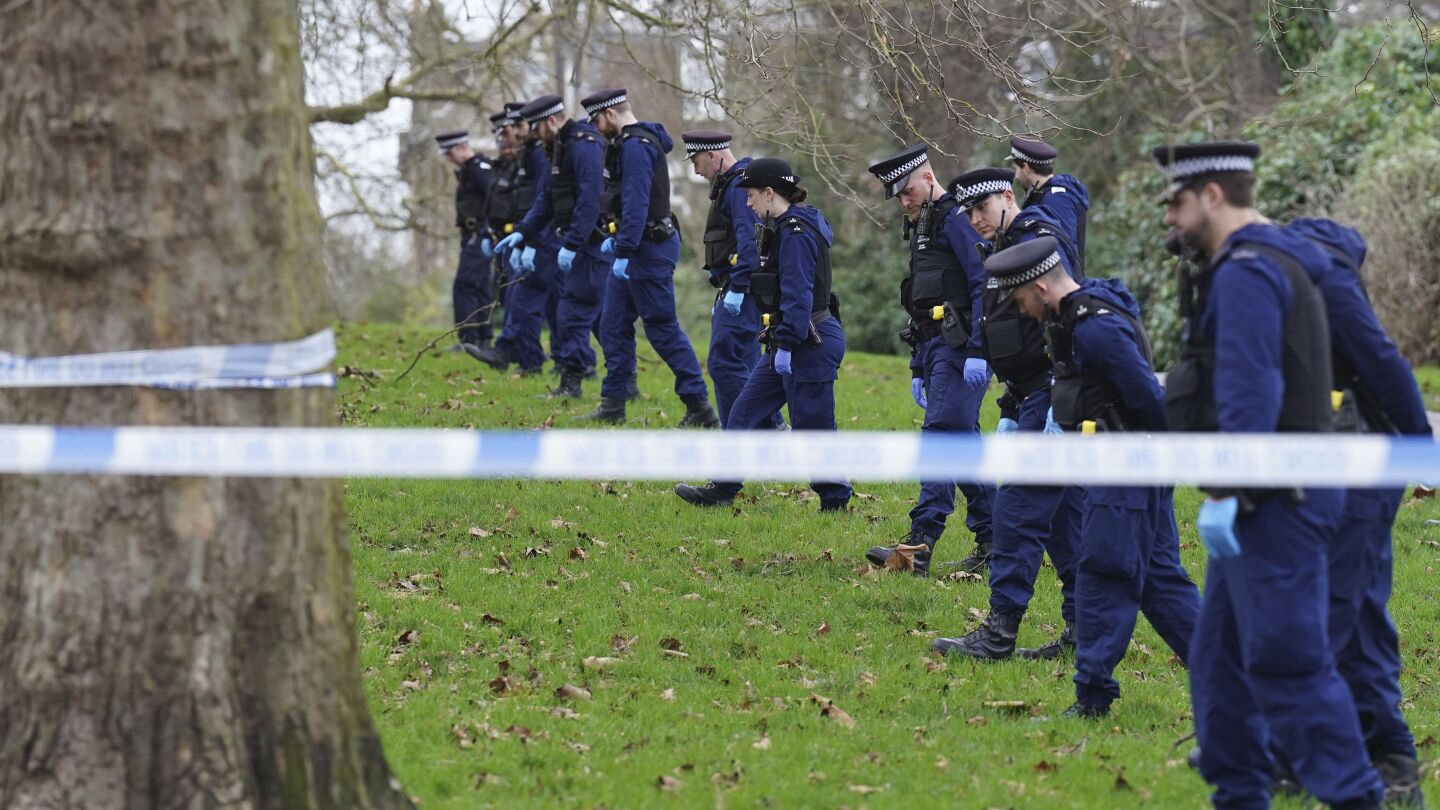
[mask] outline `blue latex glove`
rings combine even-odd
[[[536,249],[532,247],[526,247],[521,251],[519,261],[520,268],[523,273],[529,273],[535,271],[535,263]]]
[[[965,360],[964,369],[964,378],[966,383],[972,387],[981,388],[988,386],[990,374],[988,365],[984,359],[972,357]]]
[[[629,257],[622,257],[614,260],[612,267],[612,274],[617,278],[629,280],[629,277],[626,271],[628,267]]]
[[[522,232],[517,231],[502,239],[494,248],[498,251],[510,252],[519,247],[523,242],[525,237]]]
[[[726,311],[733,316],[737,316],[741,313],[741,308],[744,298],[744,293],[731,290],[725,293],[723,300],[723,304]]]
[[[615,246],[616,242],[614,237],[607,237],[601,242],[600,249],[602,255],[609,256],[613,256],[615,253]]]
[[[570,272],[573,266],[573,263],[576,256],[576,252],[562,247],[558,253],[557,258],[559,269],[563,272]]]
[[[911,379],[912,398],[917,406],[923,409],[927,408],[927,399],[924,387],[924,378],[916,377]]]
[[[1238,511],[1238,501],[1234,496],[1221,499],[1207,499],[1200,508],[1196,524],[1199,535],[1211,558],[1220,559],[1235,557],[1240,554],[1240,547],[1234,530],[1234,526]]]
[[[1053,420],[1053,408],[1047,410],[1046,421],[1043,432],[1049,434],[1054,434],[1058,435],[1064,433],[1063,429]]]
[[[1006,417],[1001,417],[997,425],[996,434],[1002,434],[1013,433],[1019,431],[1019,426],[1016,420]]]
[[[483,256],[488,259],[493,257],[495,250],[491,238],[487,236],[480,243],[480,249]]]
[[[792,356],[790,350],[781,349],[777,349],[774,355],[774,368],[776,372],[782,375],[788,375],[792,373]]]

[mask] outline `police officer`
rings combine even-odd
[[[452,287],[452,302],[459,343],[467,352],[489,343],[492,337],[490,321],[493,307],[489,258],[485,256],[480,243],[486,226],[486,210],[491,181],[491,163],[486,155],[474,153],[469,144],[469,132],[464,130],[444,133],[436,136],[440,152],[454,167],[457,182],[455,194],[456,226],[460,231],[460,251],[457,271]]]
[[[527,272],[511,266],[507,258],[508,251],[500,251],[494,260],[508,269],[505,296],[505,320],[494,347],[470,352],[478,359],[504,372],[514,362],[522,375],[538,374],[542,369],[546,357],[540,342],[546,311],[546,304],[556,282],[558,242],[548,230],[536,236],[535,269]],[[489,208],[489,220],[492,239],[484,243],[493,253],[492,244],[515,232],[518,224],[534,203],[538,184],[548,180],[548,162],[538,136],[518,113],[524,104],[512,102],[506,104],[497,121],[501,125],[502,157],[496,161]]]
[[[513,260],[518,251],[520,272],[528,273],[543,269],[541,253],[548,235],[553,233],[562,243],[555,256],[561,293],[556,317],[560,343],[560,383],[549,393],[555,397],[578,399],[582,394],[582,376],[595,366],[595,355],[590,343],[590,331],[602,302],[610,263],[600,254],[599,218],[604,166],[603,139],[590,123],[566,118],[562,97],[551,95],[531,100],[519,113],[549,150],[548,176],[538,184],[534,201],[514,232],[502,239],[497,248],[509,251]]]
[[[1199,592],[1181,564],[1171,486],[1087,486],[1078,561],[1075,605],[1076,667],[1076,701],[1064,715],[1078,717],[1106,716],[1120,689],[1112,674],[1128,647],[1138,612],[1142,612],[1182,663],[1187,659],[1199,603]],[[1046,338],[1054,366],[1051,400],[1055,421],[1066,431],[1084,432],[1165,431],[1164,395],[1154,375],[1148,339],[1141,324],[1139,306],[1119,279],[1089,279],[1077,284],[1062,267],[1057,239],[1042,237],[999,252],[985,262],[990,287],[1009,291],[1024,315],[1046,323]]]
[[[748,206],[763,220],[758,243],[758,264],[750,279],[750,289],[762,314],[763,329],[760,338],[768,355],[755,367],[732,408],[726,430],[751,430],[769,426],[772,413],[786,403],[794,430],[837,430],[834,409],[834,385],[845,350],[845,334],[838,317],[839,301],[832,291],[831,247],[833,240],[832,228],[818,209],[803,204],[808,195],[789,163],[777,158],[758,158],[747,167],[738,185],[746,190]],[[681,482],[675,488],[676,495],[696,506],[728,506],[742,489],[742,482],[720,482],[697,486]],[[846,512],[852,492],[848,483],[815,481],[811,485],[820,498],[820,512]]]
[[[1074,254],[1079,275],[1083,277],[1085,248],[1086,219],[1090,201],[1087,188],[1074,175],[1054,173],[1058,151],[1051,145],[1040,140],[1011,136],[1009,159],[1016,171],[1016,180],[1026,192],[1022,208],[1043,206],[1060,224],[1075,249]]]
[[[679,426],[716,428],[720,426],[693,348],[676,315],[673,275],[679,259],[680,237],[677,223],[670,209],[670,183],[666,156],[674,143],[661,123],[637,121],[624,88],[597,91],[580,101],[602,135],[609,140],[606,153],[605,184],[600,217],[607,236],[601,244],[602,253],[615,256],[601,317],[601,344],[605,351],[606,373],[601,385],[601,404],[585,418],[602,422],[623,423],[629,390],[636,380],[635,319],[641,319],[647,339],[675,376],[675,391],[687,408]]]
[[[755,240],[755,226],[758,221],[746,202],[746,191],[736,185],[752,158],[734,158],[731,134],[717,130],[691,130],[681,136],[694,173],[710,183],[709,206],[703,240],[703,259],[710,283],[717,291],[711,311],[711,335],[706,364],[713,383],[719,420],[724,425],[732,405],[760,357],[760,314],[749,291],[750,278],[758,259]],[[788,428],[777,411],[771,422],[779,429]]]
[[[1320,800],[1338,807],[1380,807],[1385,791],[1369,761],[1353,698],[1335,666],[1327,634],[1327,550],[1344,508],[1344,492],[1319,488],[1295,489],[1278,485],[1264,490],[1209,490],[1195,525],[1210,556],[1205,591],[1189,660],[1200,772],[1217,789],[1212,798],[1217,806],[1266,806],[1273,768],[1266,737],[1288,756],[1301,785]],[[1330,338],[1323,300],[1305,267],[1323,267],[1329,260],[1318,245],[1266,222],[1253,206],[1254,164],[1260,148],[1247,143],[1206,143],[1156,148],[1155,157],[1170,184],[1164,195],[1165,220],[1210,266],[1199,280],[1199,303],[1187,327],[1182,358],[1167,378],[1167,404],[1171,429],[1246,433],[1325,432],[1332,430]]]
[[[1062,583],[1062,617],[1066,625],[1057,639],[1038,648],[1019,650],[1021,657],[1054,659],[1074,648],[1074,584],[1083,491],[1074,487],[1001,485],[996,491],[992,519],[993,553],[989,561],[990,614],[978,629],[962,637],[936,639],[931,648],[939,652],[997,661],[1015,655],[1018,627],[1031,599],[1044,554],[1048,552]],[[1000,399],[1001,417],[997,432],[1029,431],[1061,432],[1049,417],[1051,369],[1039,323],[1024,317],[1009,292],[986,286],[981,333],[985,356],[1007,391]],[[985,244],[987,254],[1044,236],[1057,237],[1061,264],[1073,274],[1072,253],[1057,221],[1041,208],[1018,209],[1013,193],[1013,170],[987,167],[968,172],[950,181],[949,190]]]
[[[980,342],[980,323],[983,314],[984,268],[976,247],[979,238],[956,203],[936,178],[924,143],[873,165],[868,169],[884,184],[887,199],[895,198],[908,215],[904,231],[910,242],[909,274],[901,286],[901,302],[911,321],[901,336],[911,347],[912,397],[925,413],[922,431],[980,435],[979,410],[991,376]],[[922,483],[919,499],[910,513],[911,527],[902,544],[923,547],[909,552],[915,575],[926,576],[935,546],[953,509],[957,485],[967,500],[966,524],[977,540],[977,553],[961,565],[976,569],[983,564],[983,551],[991,546],[991,511],[994,487],[952,480]],[[897,547],[876,547],[866,552],[868,561],[883,567]]]

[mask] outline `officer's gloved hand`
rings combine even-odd
[[[559,268],[562,272],[568,272],[572,269],[574,260],[577,255],[575,251],[563,247],[558,251],[557,260]]]
[[[1001,417],[997,425],[996,434],[1002,434],[1013,433],[1019,431],[1019,426],[1017,420],[1006,417]]]
[[[1200,508],[1197,520],[1197,530],[1211,558],[1220,559],[1235,557],[1240,554],[1240,549],[1234,529],[1235,522],[1238,511],[1238,500],[1234,496],[1221,499],[1207,498]]]
[[[480,249],[483,256],[487,259],[493,258],[494,252],[494,247],[491,238],[487,236],[480,243]]]
[[[502,239],[496,246],[495,250],[508,252],[512,251],[520,247],[525,238],[522,232],[517,231]]]
[[[987,362],[982,358],[971,357],[966,359],[964,366],[964,378],[967,384],[976,388],[988,386],[990,374]]]
[[[723,304],[726,311],[733,316],[739,316],[744,297],[744,293],[732,290],[725,292],[723,300]]]
[[[927,408],[927,397],[925,391],[923,378],[916,377],[911,379],[911,386],[912,398],[917,406],[923,409]]]
[[[1046,421],[1043,432],[1049,434],[1063,434],[1064,431],[1053,418],[1053,408],[1047,410]]]
[[[532,247],[526,247],[521,251],[519,261],[520,268],[523,273],[529,273],[535,271],[535,263],[536,249]]]
[[[613,256],[615,253],[615,247],[616,241],[614,237],[607,237],[601,242],[600,249],[602,255],[609,256]]]
[[[790,351],[783,349],[777,349],[774,355],[774,368],[777,373],[784,375],[788,375],[792,373],[792,356]]]
[[[612,273],[615,277],[628,280],[629,278],[627,273],[629,258],[625,257],[614,259],[612,267]]]

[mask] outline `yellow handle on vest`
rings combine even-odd
[[[938,305],[933,307],[932,306],[931,315],[933,321],[941,321],[944,317],[944,305]]]
[[[1332,390],[1331,397],[1332,410],[1337,412],[1341,409],[1344,397],[1344,391]]]
[[[771,325],[771,315],[768,313],[762,313],[762,325],[767,327]]]
[[[613,235],[617,233],[616,223],[612,221],[608,225],[608,232]]]
[[[738,254],[732,254],[729,259],[729,263],[732,267],[738,265]]]
[[[508,235],[512,233],[515,227],[513,223],[507,223],[504,227],[503,232]]]
[[[1082,435],[1094,435],[1097,431],[1097,423],[1092,420],[1084,420],[1081,424],[1081,431]]]

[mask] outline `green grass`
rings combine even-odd
[[[927,653],[932,636],[968,632],[988,605],[985,584],[873,575],[862,562],[864,548],[903,536],[916,486],[859,484],[850,516],[820,516],[815,498],[801,482],[749,484],[738,512],[698,510],[677,500],[667,482],[430,481],[354,480],[347,483],[365,685],[391,764],[422,807],[553,806],[901,807],[933,802],[956,807],[1206,807],[1207,787],[1182,764],[1190,726],[1186,673],[1144,621],[1118,674],[1124,698],[1103,723],[1058,719],[1074,697],[1067,664],[1016,661],[990,665],[936,660]],[[345,423],[380,426],[564,427],[592,401],[561,405],[537,398],[551,379],[502,377],[461,355],[432,352],[399,384],[391,382],[429,335],[406,328],[344,326],[340,331],[341,363],[381,375],[378,384],[347,376],[340,385]],[[1397,532],[1395,611],[1404,637],[1408,715],[1428,757],[1440,732],[1435,564],[1440,557],[1437,503],[1406,501]],[[921,414],[909,400],[908,371],[902,358],[849,355],[837,391],[841,429],[917,429]],[[672,427],[684,410],[669,388],[673,379],[647,347],[642,347],[642,400],[631,407],[631,427]],[[1058,624],[1058,584],[1047,568],[1019,641],[1041,644]],[[1185,562],[1197,580],[1204,574],[1192,524],[1199,496],[1184,490],[1179,505]],[[954,520],[938,552],[941,560],[959,559],[972,547],[961,520]],[[817,696],[830,699],[854,724],[823,714]],[[565,684],[584,688],[591,699],[556,697]],[[988,701],[1025,701],[1020,710],[992,708]],[[592,657],[617,659],[598,669],[585,664]]]

